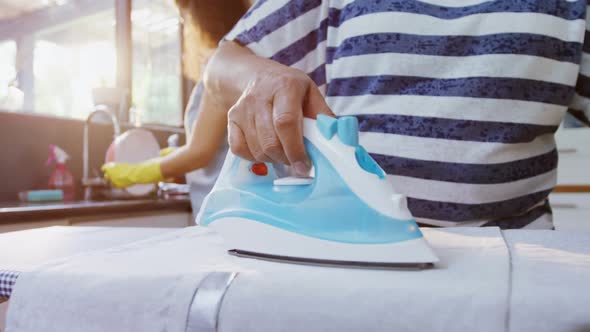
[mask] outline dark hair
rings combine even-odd
[[[184,48],[185,52],[184,57],[185,70],[187,75],[194,79],[199,79],[201,68],[209,51],[217,47],[219,42],[232,28],[246,12],[250,6],[250,0],[176,0],[176,3],[180,10],[184,21]]]

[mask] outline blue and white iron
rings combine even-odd
[[[344,117],[337,119],[320,115],[317,120],[304,118],[304,143],[315,169],[315,176],[309,179],[291,178],[279,178],[272,164],[254,163],[240,158],[229,152],[217,181],[212,191],[206,198],[197,217],[197,224],[215,229],[225,239],[230,253],[235,255],[297,263],[389,268],[423,268],[432,266],[438,260],[427,243],[407,207],[406,198],[394,192],[390,183],[386,180],[385,173],[358,142],[358,125],[356,117]]]

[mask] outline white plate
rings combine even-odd
[[[137,163],[142,162],[159,156],[160,150],[159,144],[155,137],[151,132],[144,129],[132,129],[127,131],[116,139],[113,144],[114,162]],[[125,190],[130,194],[134,196],[144,196],[149,194],[156,189],[156,184],[138,184],[126,188]]]

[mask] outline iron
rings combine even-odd
[[[430,268],[438,259],[429,246],[408,209],[406,198],[394,191],[384,172],[374,160],[358,142],[358,123],[356,117],[344,117],[337,119],[321,115],[315,120],[304,118],[304,144],[314,167],[311,178],[280,177],[271,163],[254,163],[236,156],[229,152],[214,188],[206,198],[197,217],[197,224],[214,229],[226,240],[229,254],[283,262],[370,268]]]

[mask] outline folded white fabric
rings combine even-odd
[[[240,273],[225,295],[219,315],[219,331],[396,331],[505,331],[508,296],[509,262],[507,248],[498,228],[458,228],[454,229],[424,229],[423,232],[441,261],[435,269],[420,271],[371,270],[315,267],[246,260],[250,270]]]
[[[205,229],[192,227],[145,240],[104,250],[87,253],[52,262],[20,276],[13,292],[9,308],[6,331],[22,332],[79,331],[92,332],[97,331],[138,331],[147,332],[154,331],[185,332],[187,313],[195,292],[202,278],[212,271],[233,271],[237,270],[221,246],[220,239]]]
[[[202,279],[212,271],[240,272],[225,294],[219,313],[218,331],[463,331],[476,329],[480,331],[501,331],[505,329],[508,298],[508,253],[500,231],[494,228],[425,229],[424,233],[441,260],[435,269],[421,271],[370,270],[318,267],[267,262],[250,259],[239,259],[226,254],[220,238],[206,229],[191,227],[154,238],[107,250],[89,253],[51,263],[21,276],[14,290],[6,326],[8,332],[51,331],[184,331],[192,298]]]
[[[510,308],[510,331],[561,332],[570,332],[590,331],[590,234],[583,234],[571,232],[551,231],[505,231],[504,234],[512,255],[512,294]]]
[[[0,269],[22,272],[28,271],[38,265],[60,258],[67,257],[84,252],[107,249],[115,246],[138,241],[167,233],[175,230],[171,228],[154,228],[106,227],[84,227],[55,226],[44,228],[0,234]]]

